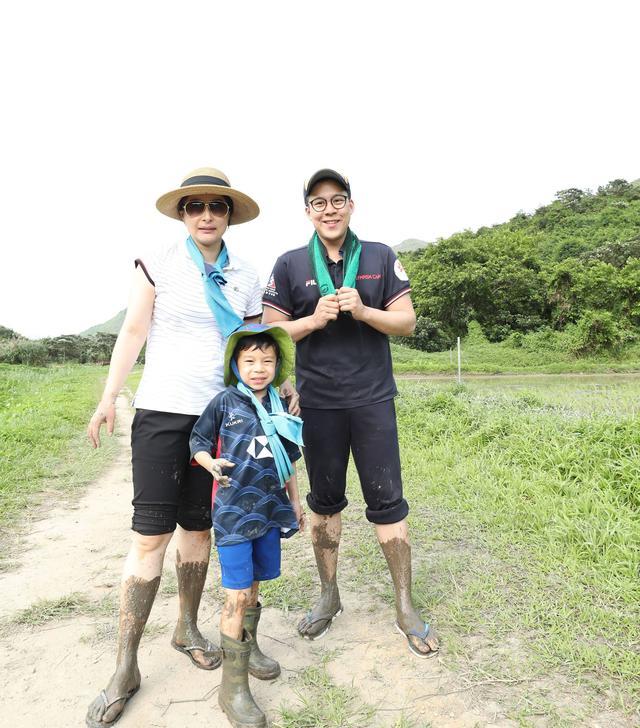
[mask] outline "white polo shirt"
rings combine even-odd
[[[205,299],[202,277],[187,251],[186,243],[182,241],[174,244],[143,260],[136,260],[136,265],[140,264],[155,287],[155,300],[150,328],[147,339],[144,372],[134,400],[135,408],[199,416],[212,398],[224,388],[223,367],[226,340],[220,332],[214,316]],[[260,315],[262,311],[262,290],[257,273],[253,267],[228,250],[230,264],[223,269],[227,284],[221,288],[229,303],[241,319]]]

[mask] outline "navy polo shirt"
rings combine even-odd
[[[364,323],[354,320],[350,315],[340,314],[337,320],[329,322],[325,328],[314,332],[297,342],[296,351],[296,386],[300,394],[302,407],[322,409],[338,409],[372,404],[393,398],[397,392],[393,377],[391,356],[388,337]],[[313,275],[307,245],[282,254],[277,260],[263,296],[263,304],[276,310],[295,320],[313,314],[320,296]],[[356,287],[365,306],[383,310],[396,300],[410,291],[408,277],[391,248],[381,243],[361,241],[362,245]],[[343,285],[343,261],[333,262],[327,257],[328,268],[337,289]]]

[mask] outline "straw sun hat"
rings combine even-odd
[[[231,187],[229,180],[223,172],[217,169],[209,167],[202,167],[194,170],[187,174],[178,188],[170,191],[161,196],[156,203],[157,209],[162,213],[172,218],[181,220],[178,210],[178,203],[182,197],[209,194],[220,195],[230,198],[233,202],[233,210],[229,225],[247,222],[258,216],[259,208],[256,202],[247,195]]]

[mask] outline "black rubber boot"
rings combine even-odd
[[[250,607],[246,609],[243,625],[244,629],[251,635],[252,639],[249,663],[249,673],[253,676],[259,679],[264,680],[274,679],[280,675],[281,669],[279,663],[274,659],[264,655],[257,643],[257,630],[262,608],[259,602],[256,607]]]
[[[218,701],[221,708],[234,728],[266,728],[267,724],[265,715],[256,704],[250,691],[248,681],[248,671],[252,642],[251,636],[245,629],[242,641],[235,640],[221,633],[221,645],[223,657],[223,672],[222,681],[218,695]]]

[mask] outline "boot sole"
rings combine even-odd
[[[251,675],[257,679],[264,680],[271,680],[275,679],[281,675],[281,670],[279,666],[276,672],[269,673],[262,673],[249,667],[248,671],[250,675]]]
[[[266,717],[261,723],[251,722],[249,723],[235,720],[227,711],[223,704],[219,703],[219,705],[222,710],[231,724],[233,728],[267,728]]]

